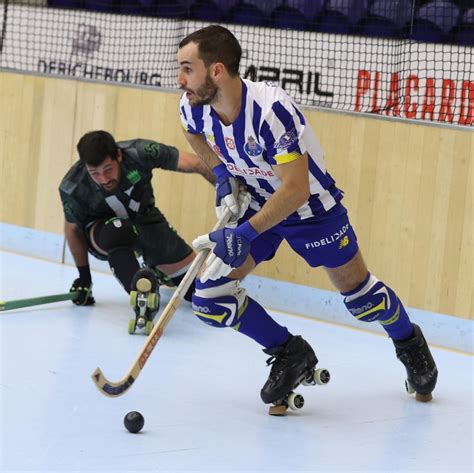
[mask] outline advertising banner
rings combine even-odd
[[[253,80],[264,80],[280,84],[300,105],[369,113],[472,127],[474,119],[474,73],[472,48],[450,45],[417,43],[409,40],[394,40],[254,27],[242,25],[228,25],[242,44],[241,76]],[[102,81],[171,88],[176,88],[177,67],[176,57],[179,41],[188,33],[202,27],[204,23],[187,21],[19,6],[10,6],[2,40],[0,68]]]

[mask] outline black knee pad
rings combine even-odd
[[[117,218],[108,219],[103,224],[99,224],[95,231],[95,240],[98,246],[107,252],[115,248],[122,247],[132,247],[137,239],[137,232],[130,220],[126,219]]]

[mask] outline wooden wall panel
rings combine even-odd
[[[68,159],[71,154],[72,136],[71,124],[74,117],[75,91],[76,84],[71,81],[48,82],[39,77],[8,74],[0,74],[1,139],[2,181],[5,185],[1,192],[2,210],[2,221],[39,229],[60,232],[63,224],[58,219],[60,207],[57,197],[57,184],[70,165]]]
[[[15,77],[11,75],[0,75],[1,122],[1,141],[0,145],[1,173],[1,181],[6,184],[1,193],[1,221],[10,221],[16,217],[20,217],[22,222],[33,223],[31,205],[27,205],[31,195],[34,194],[37,182],[35,178],[36,172],[35,161],[30,144],[33,139],[31,125],[33,118],[39,112],[33,99],[35,84],[20,76],[16,77],[17,83],[13,83]],[[29,112],[27,117],[23,117],[21,110],[26,108]]]
[[[33,118],[39,128],[39,146],[33,150],[33,157],[37,166],[37,185],[34,206],[34,227],[45,231],[53,227],[55,232],[60,232],[63,226],[60,218],[61,206],[59,201],[58,186],[60,181],[70,166],[70,158],[74,144],[73,139],[73,130],[71,123],[74,117],[76,98],[76,83],[72,81],[59,81],[55,83],[51,81],[44,81],[43,98],[41,102],[41,112]]]
[[[366,261],[371,271],[394,288],[406,305],[473,319],[472,182],[472,161],[474,154],[474,133],[470,130],[459,130],[316,111],[306,111],[306,115],[324,149],[328,168],[345,194],[344,200]],[[75,145],[82,134],[93,129],[107,129],[118,139],[149,138],[190,150],[182,134],[178,114],[179,95],[166,92],[4,73],[0,73],[0,148],[2,181],[5,185],[1,192],[1,221],[58,233],[62,233],[62,213],[56,189],[62,176],[77,158]],[[214,226],[214,190],[199,176],[157,171],[154,178],[155,192],[159,206],[182,236],[189,241]],[[321,288],[332,289],[324,270],[308,268],[284,243],[276,258],[258,268],[255,274]]]

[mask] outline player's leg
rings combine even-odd
[[[221,328],[229,327],[248,336],[266,348],[283,344],[289,339],[289,330],[275,322],[260,304],[248,296],[245,289],[241,287],[239,279],[231,279],[231,277],[244,273],[242,266],[238,271],[228,277],[224,277],[217,280],[209,280],[203,283],[200,279],[196,279],[196,290],[192,299],[192,305],[195,315],[202,321],[214,327]],[[250,255],[244,265],[249,268],[255,265]]]
[[[357,246],[357,240],[348,220],[347,213],[343,212],[333,219],[334,226],[329,225],[327,229],[333,235],[344,234],[343,239],[339,238],[340,244],[327,245],[324,255],[324,266],[332,282],[344,297],[344,303],[351,314],[358,320],[366,322],[379,322],[394,343],[397,356],[406,367],[409,381],[419,395],[418,400],[428,400],[436,384],[437,378],[437,369],[427,344],[419,327],[412,323],[402,303],[392,288],[369,272]],[[330,239],[328,235],[319,234],[318,238],[325,238]]]
[[[366,322],[379,322],[392,340],[405,340],[413,334],[413,326],[403,305],[395,293],[391,288],[368,271],[359,250],[352,259],[341,266],[325,268],[333,284],[344,297],[344,303],[351,314],[358,320]]]
[[[95,253],[107,259],[114,275],[130,295],[130,301],[136,317],[129,322],[129,333],[134,333],[137,326],[141,328],[145,327],[148,334],[152,329],[152,320],[159,309],[160,301],[159,287],[154,272],[149,268],[141,268],[135,255],[135,248],[137,243],[138,231],[129,219],[121,219],[116,217],[108,220],[101,220],[92,225],[88,234],[90,243]]]
[[[158,277],[166,277],[166,283],[171,283],[176,286],[180,284],[196,256],[193,250],[175,230],[169,224],[162,214],[160,220],[149,224],[140,225],[139,230],[139,245],[143,253],[143,257],[147,265],[158,270]],[[184,296],[185,300],[190,301],[195,288],[194,281]]]
[[[387,285],[368,272],[359,251],[351,261],[338,268],[326,268],[331,279],[344,297],[344,302],[348,310],[356,319],[367,322],[379,322],[392,340],[395,346],[397,356],[406,367],[408,380],[413,389],[417,392],[417,399],[421,401],[429,401],[436,384],[438,371],[427,343],[419,326],[412,324],[402,303],[394,291]],[[365,277],[361,282],[361,275],[365,273]]]
[[[247,295],[245,289],[240,286],[240,280],[253,270],[256,265],[255,256],[259,262],[273,256],[281,241],[281,237],[274,235],[265,242],[267,235],[259,237],[252,247],[251,254],[240,268],[231,272],[229,276],[215,281],[200,282],[199,278],[196,282],[196,291],[193,297],[193,311],[198,318],[209,325],[220,328],[229,327],[251,338],[264,347],[264,353],[271,356],[267,362],[272,368],[269,377],[261,391],[261,398],[266,403],[271,403],[283,397],[293,389],[297,382],[315,367],[317,359],[310,345],[301,336],[293,336],[287,329],[276,322],[259,303]]]
[[[192,252],[175,262],[171,263],[166,263],[160,264],[155,267],[162,273],[166,279],[166,281],[176,286],[180,284],[196,256],[193,250]],[[192,297],[193,292],[195,287],[193,282],[188,290],[184,296],[184,299],[190,302]]]
[[[153,320],[160,307],[160,297],[159,286],[155,271],[148,267],[144,267],[137,270],[131,282],[130,303],[133,307],[135,314],[135,319],[130,319],[128,329],[130,334],[134,333],[136,328],[144,328],[148,336],[153,328]]]
[[[348,309],[357,319],[368,322],[377,321],[381,323],[391,338],[398,340],[408,337],[413,333],[413,327],[402,305],[393,291],[389,287],[369,273],[359,250],[356,236],[349,222],[346,209],[341,204],[337,204],[322,218],[294,225],[286,229],[288,244],[313,267],[324,266],[332,282],[345,298],[344,301]]]
[[[133,224],[127,219],[122,219],[115,217],[110,219],[96,221],[88,230],[87,234],[90,246],[90,252],[100,259],[106,259],[114,275],[128,293],[130,293],[133,277],[140,267],[134,252],[134,246],[137,240],[137,232]]]

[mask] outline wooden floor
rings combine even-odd
[[[327,386],[301,387],[306,403],[302,410],[283,417],[270,417],[258,394],[267,376],[266,357],[255,343],[231,330],[216,330],[195,319],[186,303],[177,312],[134,386],[123,396],[113,400],[98,393],[89,376],[98,365],[109,379],[117,380],[124,375],[145,340],[143,335],[127,335],[127,321],[132,316],[127,297],[112,276],[98,273],[94,275],[95,308],[79,308],[65,302],[1,313],[0,320],[1,348],[1,443],[0,470],[42,472],[91,471],[316,472],[360,472],[405,471],[469,472],[473,470],[473,357],[459,353],[432,348],[441,375],[432,403],[420,404],[404,392],[404,368],[395,358],[393,346],[387,338],[313,320],[276,314],[278,321],[311,342],[320,360],[319,366],[329,369],[333,378]],[[8,300],[66,292],[76,275],[76,269],[4,252],[0,254],[1,279],[0,299]],[[121,424],[125,413],[138,409],[145,418],[145,427],[140,434],[129,434]],[[169,299],[171,292],[163,290],[163,300]]]

